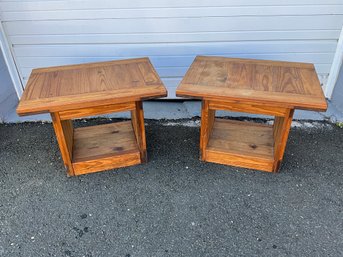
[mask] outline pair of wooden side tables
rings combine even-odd
[[[294,111],[300,109],[323,111],[327,110],[327,104],[314,68],[313,64],[216,57],[197,56],[176,91],[178,96],[202,99],[200,139],[200,160],[273,172],[278,172],[283,157]],[[41,113],[50,113],[62,157],[69,176],[84,174],[143,163],[147,161],[146,143],[142,100],[167,96],[167,91],[148,58],[135,59],[65,66],[37,69],[33,70],[17,109],[18,115],[27,115]],[[73,128],[72,119],[121,111],[131,111],[131,120],[102,125],[78,128]],[[275,116],[274,125],[259,124],[215,118],[215,110],[226,110]]]

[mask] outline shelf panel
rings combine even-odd
[[[120,122],[102,125],[78,128],[74,130],[73,159],[73,164],[74,170],[77,175],[101,170],[133,165],[141,163],[140,158],[140,153],[132,127],[131,121],[123,121],[125,122]]]
[[[245,167],[250,168],[272,171],[274,159],[274,150],[273,127],[269,125],[249,122],[236,121],[219,119],[215,119],[212,131],[206,150],[206,161]]]
[[[73,163],[73,167],[75,175],[79,175],[106,170],[130,166],[140,164],[141,162],[140,158],[140,154],[136,152],[132,153],[127,153],[122,155],[118,155],[97,159],[86,161],[81,162]]]

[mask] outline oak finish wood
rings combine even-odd
[[[147,161],[147,156],[142,99],[166,96],[167,92],[160,79],[147,57],[136,59],[65,66],[45,68],[33,70],[22,98],[17,109],[18,115],[25,115],[46,112],[50,112],[55,132],[64,163],[69,176],[80,175],[110,169],[139,164]],[[131,111],[132,120],[128,121],[89,127],[73,128],[72,119],[121,111]]]
[[[319,110],[326,110],[327,104],[312,64],[241,59],[218,57],[207,57],[197,56],[176,91],[178,96],[202,98],[200,138],[200,160],[272,172],[277,172],[280,167],[284,154],[295,108]],[[215,119],[215,110],[235,111],[276,116],[273,126],[243,122]]]
[[[273,127],[269,125],[257,124],[250,122],[233,121],[231,120],[216,119],[213,128],[210,139],[208,143],[207,150],[214,150],[239,154],[246,156],[257,157],[265,159],[273,160],[274,151],[273,150]]]
[[[115,104],[109,105],[97,106],[86,108],[77,109],[64,111],[59,112],[61,120],[66,120],[84,117],[91,116],[106,114],[116,112],[130,111],[135,109],[136,107],[134,102],[128,102],[130,103],[125,103]]]
[[[132,126],[130,121],[123,122],[117,122],[109,124],[93,126],[84,127],[75,129],[74,134],[74,142],[73,159],[73,163],[77,163],[94,159],[100,159],[105,157],[117,155],[121,155],[127,152],[139,152],[138,146],[134,135]]]
[[[60,150],[65,167],[66,167],[68,176],[74,176],[74,170],[72,164],[72,152],[73,138],[72,140],[73,130],[71,121],[61,121],[61,120],[58,113],[51,113],[51,116],[54,129]]]
[[[90,160],[82,162],[77,163],[73,163],[73,167],[75,171],[75,175],[82,175],[90,173],[92,173],[100,171],[107,170],[124,167],[136,165],[141,163],[140,158],[139,152],[134,152],[132,153],[126,153],[125,155],[119,156],[112,156],[99,159]]]
[[[207,156],[206,161],[221,164],[229,165],[233,166],[259,170],[267,172],[271,172],[273,168],[273,162],[272,160],[264,159],[256,157],[248,157],[244,155],[231,153],[229,152],[218,151],[210,149],[208,150],[207,151]]]
[[[74,113],[76,118],[87,114],[102,113],[106,113],[110,110],[114,112],[129,108],[133,117],[131,121],[119,122],[109,124],[85,127],[73,129],[72,120],[61,120],[60,113],[53,113],[51,114],[55,131],[64,163],[67,169],[68,176],[80,175],[116,168],[134,165],[147,162],[147,157],[145,133],[143,108],[141,100],[133,103],[111,105],[111,107],[105,106],[103,110],[98,107],[77,111],[71,111],[61,112],[64,118],[70,118]]]
[[[137,59],[83,64],[34,69],[31,74],[17,109],[18,115],[25,115],[49,112],[55,112],[106,105],[117,103],[124,103],[146,99],[166,96],[167,92],[154,68],[148,58],[139,58]]]
[[[256,104],[236,103],[230,102],[226,102],[210,101],[209,106],[210,109],[217,110],[222,110],[238,112],[247,112],[257,114],[270,115],[274,116],[275,115],[284,116],[286,113],[286,109],[281,107],[268,106],[264,105]]]
[[[131,119],[135,137],[137,142],[140,153],[142,163],[146,163],[147,162],[147,158],[146,141],[145,134],[144,115],[142,103],[143,102],[136,102],[135,104],[136,108],[135,109],[131,111]]]
[[[235,101],[245,103],[250,103],[294,109],[305,109],[323,111],[327,110],[327,104],[314,68],[313,64],[258,60],[215,57],[197,56],[178,87],[176,91],[176,96],[205,98],[209,100],[224,101]]]
[[[274,161],[273,170],[274,172],[278,171],[281,164],[281,162],[283,158],[289,133],[291,126],[294,110],[292,109],[288,109],[286,115],[283,117],[275,117],[273,128],[274,148]]]
[[[210,138],[211,132],[213,126],[215,115],[215,110],[210,110],[209,107],[209,102],[205,100],[202,103],[202,109],[201,114],[203,118],[201,119],[200,140],[200,159],[204,161],[206,160],[206,147]]]
[[[130,121],[126,121],[122,122],[79,128],[75,129],[74,136],[73,167],[76,175],[84,174],[103,170],[127,166],[141,163],[140,152],[134,135],[132,126]]]

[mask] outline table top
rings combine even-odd
[[[167,92],[157,73],[148,58],[133,59],[83,64],[33,69],[17,109],[18,115],[24,115],[48,112],[55,112],[74,109],[85,108],[109,104],[120,103],[167,96]]]
[[[219,57],[197,56],[178,87],[175,94],[179,96],[205,99],[210,100],[244,102],[267,105],[279,106],[289,108],[308,109],[312,110],[325,111],[327,108],[327,104],[313,64],[305,63],[287,62]]]

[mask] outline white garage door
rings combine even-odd
[[[196,55],[214,55],[307,62],[313,62],[324,85],[330,69],[343,21],[343,0],[169,0],[124,1],[120,0],[56,1],[13,0],[0,2],[1,20],[15,59],[23,84],[25,85],[32,68],[146,56],[149,56],[169,91],[169,98],[175,98],[175,89],[184,74]]]

